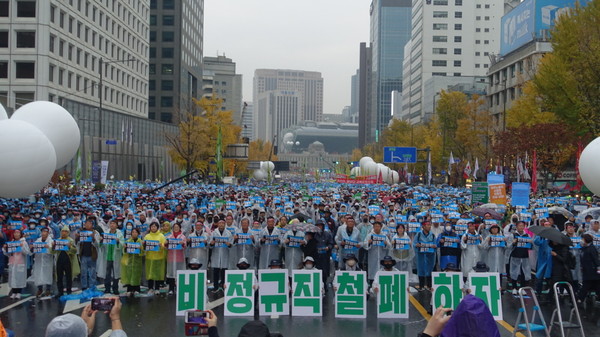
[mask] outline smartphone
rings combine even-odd
[[[103,311],[111,311],[115,303],[115,299],[109,298],[93,298],[91,302],[91,306],[92,310]]]
[[[208,311],[190,310],[186,312],[185,323],[191,323],[201,325],[207,325],[208,323],[207,318],[210,318],[210,314]]]

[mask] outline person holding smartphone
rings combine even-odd
[[[86,337],[92,333],[94,329],[97,310],[93,310],[91,304],[88,304],[83,310],[81,316],[77,316],[73,314],[67,314],[56,317],[47,325],[45,337]],[[109,317],[111,321],[111,333],[108,337],[127,337],[126,333],[123,329],[120,316],[121,306],[120,298],[116,297],[110,299],[115,300],[111,310],[105,312]]]

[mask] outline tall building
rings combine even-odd
[[[472,77],[484,77],[490,65],[489,55],[497,53],[500,48],[500,20],[504,12],[505,0],[470,1],[458,0],[415,0],[413,9],[412,22],[412,36],[404,57],[403,71],[406,84],[403,89],[402,96],[402,111],[399,118],[408,120],[412,123],[420,123],[433,117],[434,111],[425,111],[424,106],[426,81],[435,76]],[[480,79],[485,82],[484,78]]]
[[[404,57],[404,45],[411,39],[411,16],[412,0],[372,0],[370,14],[370,36],[372,59],[372,93],[375,97],[372,101],[371,115],[367,117],[370,121],[370,128],[368,142],[377,141],[380,133],[388,124],[392,116],[391,105],[393,91],[401,91],[403,86],[402,79],[402,64]]]
[[[37,1],[10,1],[0,1],[0,101],[10,112],[24,104],[36,100],[47,100],[63,104],[65,99],[86,104],[103,105],[103,109],[112,110],[135,116],[146,117],[148,113],[147,99],[148,87],[148,21],[149,9],[146,1],[139,0],[123,2],[119,1],[61,1],[57,0]]]
[[[358,113],[359,135],[359,147],[363,147],[370,142],[375,136],[373,120],[372,105],[371,103],[374,98],[372,94],[372,78],[373,80],[371,62],[372,64],[372,58],[371,47],[364,42],[360,43],[359,60],[358,96]]]
[[[323,108],[323,79],[320,72],[296,70],[274,69],[257,69],[254,74],[253,85],[253,100],[256,105],[258,96],[264,92],[278,90],[297,92],[301,96],[298,120],[303,121],[305,120],[318,122],[322,120]]]
[[[288,90],[271,90],[260,93],[256,100],[253,114],[254,116],[254,139],[260,139],[279,143],[278,139],[282,139],[284,135],[280,134],[282,130],[286,129],[293,125],[299,124],[301,113],[302,102],[303,96],[300,92]]]
[[[246,138],[250,140],[254,140],[254,107],[253,102],[244,102],[242,108],[242,128],[241,137]]]
[[[358,123],[359,98],[359,87],[360,71],[361,70],[357,69],[355,74],[351,76],[351,102],[349,108],[350,119],[349,122],[354,123]]]
[[[234,123],[241,126],[242,124],[241,116],[242,102],[242,74],[236,74],[236,63],[231,59],[224,56],[219,56],[215,57],[203,57],[203,85],[202,83],[203,96],[213,96],[223,99],[222,110],[232,111]]]
[[[149,109],[148,118],[170,123],[174,121],[174,116],[179,109],[190,109],[191,98],[200,98],[201,92],[203,45],[203,24],[204,0],[150,0],[150,43],[149,56],[150,60],[149,69]]]

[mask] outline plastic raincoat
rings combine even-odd
[[[97,276],[101,278],[106,278],[106,271],[108,263],[113,263],[114,276],[113,278],[117,279],[121,278],[121,263],[123,243],[125,242],[122,231],[116,230],[117,241],[115,245],[110,245],[103,242],[99,243],[96,271],[97,269]],[[110,262],[107,260],[109,251],[112,247],[113,251],[113,261]]]
[[[269,234],[268,228],[264,228],[261,233],[259,239],[266,239],[266,241],[260,244],[261,246],[259,262],[259,269],[267,269],[269,264],[272,259],[278,259],[280,251],[281,243],[280,239],[275,239],[280,237],[280,233],[279,229],[275,228]]]
[[[505,236],[501,230],[497,235],[490,234],[482,241],[481,248],[487,251],[485,262],[490,269],[490,272],[506,273],[506,250],[510,251],[513,242],[510,237]]]
[[[253,233],[249,228],[245,234],[241,228],[234,234],[238,236],[238,240],[234,240],[233,252],[229,254],[233,255],[236,266],[240,258],[246,258],[252,269],[254,266],[255,251],[256,241],[257,241]],[[234,269],[234,266],[230,266],[230,269]],[[249,236],[249,238],[241,237],[242,236]]]
[[[285,265],[288,270],[288,275],[292,275],[292,270],[302,268],[303,250],[302,252],[300,240],[305,240],[305,233],[301,231],[296,231],[288,230],[283,237],[283,243],[286,239],[291,241],[287,244],[283,244],[285,245]]]
[[[178,233],[172,232],[166,236],[167,243],[171,239],[182,239],[182,249],[167,249],[167,270],[166,274],[167,278],[175,278],[178,270],[186,270],[185,255],[185,250],[187,243],[186,238],[181,231]]]
[[[21,242],[21,252],[8,253],[6,248],[2,248],[3,253],[9,258],[8,263],[8,284],[10,288],[25,288],[27,285],[27,278],[26,265],[27,261],[26,257],[30,254],[29,247],[27,244],[25,237],[18,240]]]
[[[163,234],[158,231],[154,233],[150,232],[144,237],[144,241],[158,241],[160,244],[158,251],[148,251],[146,245],[144,245],[145,255],[145,275],[147,280],[152,280],[163,281],[165,277],[165,272],[166,266],[165,262],[166,258],[166,250],[164,247],[166,240]]]
[[[479,234],[471,234],[468,232],[461,237],[460,245],[462,250],[461,263],[461,270],[464,277],[468,277],[468,275],[472,270],[480,259],[480,250],[482,242],[482,236]],[[467,239],[465,243],[465,238]]]
[[[435,263],[436,251],[437,246],[434,234],[430,232],[426,235],[421,231],[414,236],[413,243],[414,248],[416,252],[417,258],[417,273],[419,277],[426,277],[430,276],[433,269]],[[426,246],[416,247],[417,244],[425,245]]]
[[[53,284],[54,257],[52,253],[53,240],[48,236],[44,242],[41,237],[36,240],[35,243],[44,243],[48,245],[46,253],[35,253],[32,246],[31,248],[31,252],[34,256],[33,275],[33,279],[36,286],[51,285]]]
[[[211,264],[211,268],[218,268],[227,269],[229,265],[229,261],[230,247],[225,243],[231,243],[232,239],[232,234],[226,229],[221,230],[217,228],[212,233],[210,241],[215,240],[215,244],[212,249]],[[218,242],[217,238],[224,238],[225,242]]]
[[[353,227],[351,233],[349,234],[347,229],[347,225],[343,225],[338,228],[337,233],[335,237],[335,241],[339,248],[338,260],[341,265],[343,263],[343,259],[346,255],[351,254],[355,254],[358,258],[358,251],[362,242],[360,239],[360,231],[357,227]]]
[[[365,238],[363,245],[364,248],[369,251],[368,258],[368,268],[367,275],[369,280],[373,280],[376,274],[380,268],[380,261],[385,256],[389,255],[389,250],[391,247],[390,241],[387,236],[382,231],[378,234],[373,231],[370,231]],[[369,243],[369,240],[372,240],[372,243]]]
[[[80,265],[77,254],[77,248],[74,240],[69,236],[65,239],[59,236],[59,239],[64,240],[68,240],[70,243],[70,248],[66,252],[69,258],[71,265],[72,279],[75,279],[80,273]],[[56,264],[59,260],[59,256],[62,251],[58,251],[54,250],[55,259],[54,260]]]
[[[412,241],[406,232],[402,235],[404,236],[400,236],[396,233],[391,240],[391,256],[395,259],[397,263],[395,267],[401,271],[409,271],[409,278],[412,273],[412,263],[415,253],[413,249],[411,249],[412,245]]]
[[[140,286],[141,284],[142,271],[144,251],[143,246],[143,240],[138,237],[135,241],[133,238],[127,239],[123,245],[123,253],[121,259],[121,281],[123,285],[136,286]],[[127,243],[140,243],[140,249],[139,254],[128,253],[126,249],[127,247]]]
[[[551,253],[552,249],[549,245],[549,241],[546,239],[539,236],[535,236],[534,243],[538,248],[537,255],[537,259],[536,278],[539,280],[549,278],[552,276],[552,258]]]
[[[193,233],[189,234],[187,238],[189,242],[187,246],[187,255],[189,259],[195,258],[198,259],[201,265],[200,270],[206,270],[208,265],[208,256],[209,252],[208,241],[210,238],[210,234],[206,232],[203,227],[203,231],[199,233],[195,231]],[[203,246],[201,247],[192,247],[196,245]]]

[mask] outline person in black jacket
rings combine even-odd
[[[552,249],[551,253],[552,261],[552,270],[550,282],[550,290],[549,297],[553,294],[554,284],[558,282],[569,282],[572,286],[573,280],[571,270],[568,264],[570,252],[568,246],[560,244],[550,241],[549,245]]]
[[[323,284],[327,285],[328,280],[330,272],[330,262],[331,252],[335,243],[331,232],[325,230],[325,222],[322,220],[317,220],[316,225],[320,230],[314,235],[317,245],[317,253],[316,257],[314,257],[317,269],[323,270],[322,271]]]
[[[581,262],[582,278],[583,284],[577,297],[578,299],[578,304],[582,302],[590,291],[595,291],[596,295],[600,297],[600,260],[596,248],[592,245],[593,241],[593,237],[589,234],[582,235]]]

